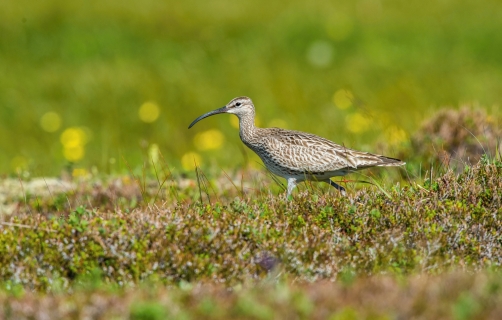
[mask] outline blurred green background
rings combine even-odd
[[[43,1],[5,0],[0,2],[0,175],[26,171],[34,175],[57,175],[72,161],[77,176],[93,168],[105,173],[114,173],[143,166],[144,161],[157,160],[159,151],[173,170],[191,170],[194,159],[204,166],[215,164],[224,167],[236,167],[255,160],[250,150],[245,155],[231,114],[205,119],[188,131],[187,125],[200,114],[221,107],[235,96],[246,95],[254,100],[260,126],[278,126],[312,132],[351,147],[378,153],[383,143],[387,153],[399,149],[423,120],[440,107],[474,101],[496,113],[502,98],[502,2],[498,0],[472,1],[398,1],[394,0],[326,1],[299,0],[283,2],[257,0],[173,1],[131,0]]]

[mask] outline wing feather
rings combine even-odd
[[[268,132],[263,137],[264,146],[269,156],[280,165],[295,170],[305,172],[351,171],[362,169],[374,166],[397,165],[404,164],[399,160],[369,153],[357,151],[343,146],[326,139],[313,134],[297,131],[276,128],[266,129]]]

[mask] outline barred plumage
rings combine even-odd
[[[345,189],[329,179],[335,176],[343,176],[351,172],[377,166],[401,166],[406,164],[400,160],[370,153],[358,151],[344,147],[324,138],[308,133],[277,128],[259,128],[254,126],[255,112],[254,105],[249,97],[237,97],[232,100],[224,107],[207,113],[197,118],[190,124],[189,129],[197,122],[209,116],[222,113],[231,113],[237,115],[239,119],[240,137],[244,144],[256,153],[271,172],[287,179],[288,183],[288,189],[287,196],[289,197],[296,184],[305,180],[320,181],[328,183],[345,195]]]

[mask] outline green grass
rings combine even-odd
[[[103,317],[112,315],[140,319],[160,319],[166,316],[193,318],[201,317],[269,319],[294,315],[307,318],[339,317],[343,319],[406,316],[443,317],[457,319],[477,317],[493,318],[499,309],[501,275],[502,163],[484,156],[482,162],[457,174],[451,169],[436,174],[422,184],[398,185],[349,189],[348,197],[341,197],[331,189],[304,188],[289,201],[256,172],[247,172],[246,181],[266,181],[261,186],[244,184],[245,197],[239,188],[237,175],[232,185],[226,177],[208,176],[210,185],[202,199],[195,180],[172,179],[166,186],[147,177],[141,187],[128,177],[104,180],[96,176],[64,185],[61,181],[45,182],[45,188],[37,181],[4,180],[5,204],[14,204],[14,210],[3,218],[0,229],[0,304],[5,318],[16,318],[37,311],[61,317],[68,313],[81,316],[92,310]],[[12,187],[23,183],[24,197]],[[39,298],[46,302],[31,307]]]
[[[0,3],[0,95],[0,173],[10,174],[19,169],[36,176],[59,174],[67,164],[60,139],[63,130],[83,127],[88,141],[82,146],[85,153],[74,166],[109,173],[124,173],[128,166],[141,169],[152,144],[157,144],[170,166],[181,172],[180,157],[190,151],[199,152],[205,168],[212,164],[210,159],[222,166],[239,166],[246,162],[236,130],[228,124],[230,116],[213,117],[189,131],[185,128],[197,115],[221,106],[235,96],[248,95],[255,100],[262,127],[283,121],[289,128],[313,132],[351,147],[378,152],[377,143],[392,144],[386,129],[401,129],[410,134],[430,112],[444,105],[456,106],[467,101],[476,101],[498,114],[502,79],[502,63],[499,58],[502,47],[500,1],[475,2],[399,1],[320,2],[291,1],[286,4],[267,1],[158,2],[150,1],[45,1],[39,4],[10,0]],[[193,137],[210,128],[220,130],[226,137],[221,149],[205,151],[195,148]],[[155,101],[161,109],[160,117],[151,125],[138,120],[138,110],[145,101]],[[343,110],[335,107],[333,96],[339,89],[349,89],[354,96],[351,107]],[[57,112],[62,123],[55,132],[46,132],[40,126],[40,119],[48,112]],[[365,118],[361,132],[351,132],[349,120]],[[399,151],[400,144],[396,142],[389,150],[393,154]]]

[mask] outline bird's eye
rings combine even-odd
[[[237,102],[235,105],[238,107],[241,106],[241,102]]]

